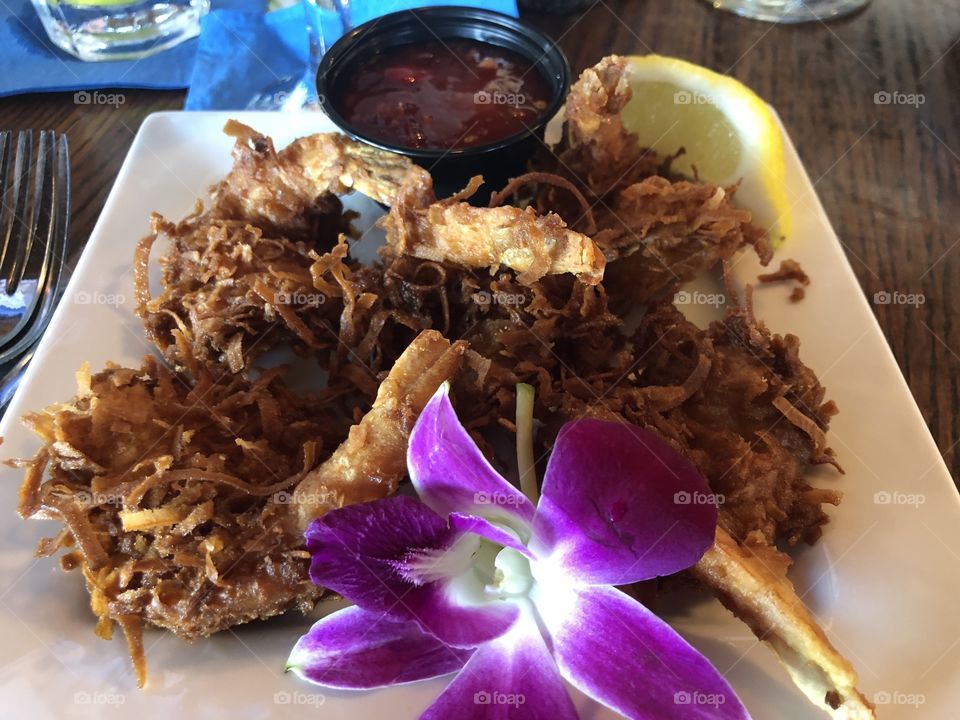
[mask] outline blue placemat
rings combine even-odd
[[[0,96],[37,91],[91,90],[123,87],[128,88],[172,89],[187,87],[193,70],[198,41],[194,39],[154,56],[135,61],[87,62],[80,61],[56,47],[48,38],[37,14],[29,0],[0,0]]]

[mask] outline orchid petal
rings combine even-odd
[[[391,498],[353,505],[331,511],[311,523],[306,533],[307,547],[312,555],[310,576],[315,583],[339,593],[362,608],[374,612],[385,613],[398,620],[415,620],[425,630],[448,644],[469,647],[485,642],[507,631],[518,615],[515,604],[485,596],[484,587],[491,580],[480,575],[468,560],[480,544],[475,535],[455,533],[443,519],[425,505],[412,498],[397,496]]]
[[[421,720],[506,720],[518,720],[548,718],[552,720],[576,720],[577,714],[562,679],[559,675],[535,620],[529,612],[525,612],[509,632],[477,649],[462,670],[440,696],[421,716]]]
[[[411,553],[446,549],[453,543],[454,535],[446,521],[423,504],[403,495],[386,499],[351,505],[331,511],[311,522],[306,532],[306,545],[312,556],[310,576],[314,583],[332,590],[365,609],[377,612],[391,612],[399,619],[407,619],[399,602],[414,586],[400,569],[402,560]]]
[[[408,471],[419,498],[443,517],[456,512],[492,519],[527,532],[534,515],[534,506],[522,493],[499,474],[489,463],[459,421],[448,396],[448,384],[443,384],[422,411],[411,433],[407,456]]]
[[[514,533],[507,529],[501,528],[482,517],[452,513],[449,519],[450,527],[456,532],[472,533],[504,547],[510,547],[528,557],[533,557],[532,553]]]
[[[592,698],[627,717],[639,720],[745,720],[750,716],[729,685],[710,663],[671,628],[642,605],[614,587],[560,587],[539,588],[537,607],[554,642],[554,656],[563,676],[576,687]]]
[[[655,434],[631,424],[584,419],[566,424],[559,433],[549,461],[534,524],[531,548],[538,558],[548,558],[551,564],[584,584],[619,585],[675,573],[696,563],[713,541],[718,513],[707,483],[694,466]]]
[[[428,679],[460,670],[473,651],[448,647],[432,636],[423,632],[417,623],[395,620],[385,615],[371,612],[352,605],[317,622],[295,645],[286,667],[303,679],[331,688],[352,689],[369,689]]]

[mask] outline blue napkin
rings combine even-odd
[[[298,4],[264,14],[230,10],[213,10],[203,21],[199,47],[185,107],[189,110],[233,110],[251,108],[274,109],[285,107],[299,108],[316,98],[309,63],[307,22],[303,4]],[[351,18],[353,27],[387,13],[424,6],[457,4],[462,6],[481,7],[514,16],[518,14],[516,0],[463,0],[459,2],[411,0],[350,0]],[[331,11],[319,11],[324,44],[328,48],[341,36],[342,28],[337,15]]]
[[[80,61],[56,47],[48,38],[37,14],[29,0],[0,0],[0,96],[39,91],[85,90],[115,88],[177,89],[187,87],[192,73],[198,42],[195,38],[176,47],[145,59],[132,61],[88,62]]]

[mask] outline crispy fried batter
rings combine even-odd
[[[173,366],[190,369],[193,361],[208,365],[222,364],[235,374],[247,369],[259,355],[282,343],[323,356],[338,345],[336,328],[342,306],[342,290],[337,278],[348,279],[352,273],[346,263],[348,246],[342,241],[329,252],[319,256],[305,243],[265,237],[257,227],[237,221],[223,221],[196,214],[174,225],[157,215],[153,216],[153,233],[140,241],[135,266],[137,301],[136,313],[142,318],[148,336]],[[150,250],[158,238],[171,240],[170,250],[161,257],[163,291],[156,297],[151,297],[148,271]]]
[[[801,285],[805,286],[810,284],[810,278],[802,268],[798,262],[792,259],[784,259],[777,270],[772,272],[758,275],[758,280],[762,283],[770,283],[793,280]]]
[[[758,275],[759,282],[764,283],[773,283],[793,280],[797,283],[792,289],[789,298],[790,302],[795,303],[800,302],[805,296],[805,287],[810,284],[810,278],[797,261],[790,259],[784,259],[777,270],[773,272]]]
[[[342,309],[342,286],[351,280],[342,233],[348,230],[350,219],[333,193],[355,188],[383,202],[391,202],[401,184],[429,183],[429,175],[406,158],[372,148],[337,133],[314,135],[298,139],[278,153],[270,139],[235,121],[228,121],[224,131],[237,138],[232,171],[212,191],[212,205],[206,213],[200,205],[193,214],[174,224],[155,214],[151,232],[138,246],[135,269],[139,316],[143,318],[148,336],[174,365],[182,368],[190,357],[206,364],[223,363],[234,374],[248,368],[255,358],[281,342],[322,355],[339,344],[335,327]],[[171,248],[161,259],[164,291],[156,298],[151,297],[148,268],[151,249],[158,238],[171,240]]]
[[[748,625],[758,638],[768,643],[777,654],[796,684],[812,702],[838,720],[872,720],[876,717],[872,706],[857,688],[858,678],[850,662],[837,652],[796,593],[786,574],[790,559],[762,541],[758,543],[749,538],[743,543],[738,543],[723,528],[718,528],[716,541],[691,572],[715,592],[724,605]]]
[[[752,224],[750,212],[732,207],[729,192],[713,185],[683,181],[672,182],[662,177],[651,177],[622,189],[609,204],[597,209],[595,213],[598,231],[593,238],[610,261],[605,278],[605,286],[617,304],[625,307],[647,302],[667,287],[691,280],[700,272],[730,258],[740,247],[753,246],[764,265],[772,258],[772,252],[764,231]]]
[[[406,451],[409,434],[419,414],[440,385],[456,374],[468,345],[463,340],[452,344],[436,331],[425,330],[408,346],[380,385],[374,404],[360,422],[352,427],[347,438],[325,462],[308,474],[298,486],[296,494],[300,526],[305,529],[311,520],[332,509],[355,503],[378,499],[394,494],[406,473]]]
[[[139,370],[112,366],[91,377],[85,368],[78,374],[79,393],[70,401],[26,416],[25,421],[44,443],[34,460],[18,462],[30,470],[21,491],[19,513],[24,517],[60,519],[67,531],[40,544],[38,554],[49,555],[61,548],[79,548],[64,568],[81,567],[101,635],[109,636],[111,622],[119,622],[130,642],[140,685],[145,681],[145,664],[138,638],[141,621],[163,627],[187,639],[203,637],[235,624],[279,614],[294,606],[308,611],[320,591],[307,578],[308,555],[302,550],[303,536],[284,520],[292,513],[285,494],[345,435],[348,422],[320,397],[294,397],[277,379],[280,370],[269,371],[252,383],[233,376],[218,380],[201,369],[192,379],[170,372],[148,356]]]
[[[466,369],[454,385],[454,394],[462,400],[462,418],[468,426],[481,430],[497,428],[512,416],[516,382],[529,382],[537,387],[544,408],[558,405],[565,391],[560,385],[553,391],[553,381],[568,375],[593,378],[605,383],[624,375],[630,362],[628,340],[620,331],[621,320],[609,311],[602,285],[588,286],[569,275],[547,276],[527,287],[509,270],[495,276],[479,275],[459,267],[406,256],[393,257],[380,276],[370,273],[358,274],[357,292],[375,299],[371,305],[357,302],[343,324],[351,329],[345,341],[352,349],[338,373],[354,367],[353,375],[363,377],[359,370],[369,367],[376,373],[389,366],[420,329],[434,328],[447,337],[468,339],[472,349],[467,356]]]
[[[831,489],[812,488],[804,477],[813,463],[837,464],[830,450],[825,449],[823,431],[836,407],[824,400],[825,391],[813,372],[798,359],[796,338],[772,335],[744,310],[733,310],[724,321],[704,332],[688,321],[672,305],[662,305],[648,312],[629,347],[618,346],[616,334],[594,330],[580,339],[581,346],[595,344],[606,358],[606,365],[583,363],[584,355],[564,355],[559,373],[549,362],[541,364],[539,388],[537,415],[553,433],[563,421],[585,416],[632,422],[658,432],[680,452],[688,456],[723,499],[721,522],[737,539],[758,532],[770,542],[815,542],[828,518],[821,505],[839,503],[840,493]],[[788,419],[783,410],[788,407],[797,414]]]
[[[340,133],[321,133],[298,139],[286,147],[280,154],[280,159],[293,172],[302,172],[310,187],[322,187],[338,194],[357,191],[385,205],[391,205],[403,184],[413,179],[429,181],[430,175],[426,170],[416,165],[404,156],[379,149],[365,143],[356,141]]]
[[[492,274],[502,265],[518,271],[521,282],[529,284],[548,274],[572,273],[588,284],[597,284],[603,276],[605,258],[591,239],[566,227],[560,217],[554,214],[538,215],[531,207],[524,210],[511,206],[481,208],[457,201],[458,196],[437,202],[432,200],[432,189],[426,190],[421,181],[405,187],[388,214],[381,222],[387,233],[387,241],[395,253],[412,255],[427,260],[452,263],[475,269],[489,269]]]
[[[568,96],[563,140],[551,155],[542,154],[535,164],[537,169],[555,172],[577,187],[590,203],[591,213],[585,213],[577,195],[555,184],[543,183],[536,200],[538,209],[558,212],[573,228],[580,229],[595,219],[597,231],[590,235],[609,261],[603,281],[617,309],[648,302],[668,287],[689,280],[748,245],[753,247],[765,265],[773,255],[764,231],[752,224],[750,212],[734,208],[730,201],[734,188],[727,189],[670,176],[671,157],[664,158],[640,146],[636,135],[625,130],[621,113],[632,96],[626,59],[611,55],[583,72]]]
[[[689,377],[708,359],[711,369],[693,395],[665,413],[665,419],[684,440],[683,450],[710,482],[713,490],[723,498],[721,523],[739,540],[758,531],[769,542],[815,542],[828,518],[820,507],[824,503],[838,504],[841,494],[833,490],[811,488],[804,475],[812,464],[838,464],[831,450],[826,449],[823,431],[837,408],[825,399],[825,390],[814,373],[799,360],[799,340],[794,336],[774,336],[745,309],[737,309],[703,333],[671,306],[662,306],[647,317],[636,335],[636,351],[644,360],[641,376],[643,384],[670,385]]]
[[[355,189],[382,203],[390,204],[407,175],[425,175],[426,171],[414,165],[407,158],[354,141],[339,133],[321,133],[297,139],[278,153],[271,139],[236,121],[229,120],[223,131],[236,138],[233,169],[213,190],[212,216],[221,219],[238,219],[255,225],[268,234],[302,240],[317,229],[317,219],[329,218],[328,209],[332,198],[339,211],[339,203],[334,196]]]
[[[624,129],[621,112],[632,97],[626,58],[614,55],[603,58],[596,66],[585,69],[567,96],[563,141],[555,151],[559,157],[559,166],[576,180],[584,184],[592,196],[604,197],[641,179],[658,173],[662,160],[655,153],[640,146],[636,135]]]

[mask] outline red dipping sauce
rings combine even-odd
[[[541,115],[551,98],[551,88],[530,60],[511,50],[469,39],[449,39],[400,45],[386,49],[359,63],[342,84],[333,102],[345,120],[359,132],[385,143],[413,149],[463,149],[492,143],[529,128]]]

